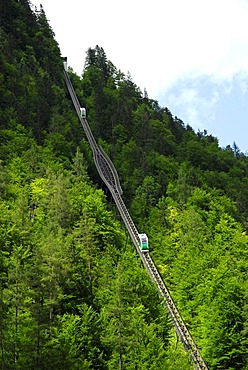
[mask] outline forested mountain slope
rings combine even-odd
[[[170,370],[192,369],[192,365],[181,347],[172,343],[175,336],[157,292],[140,263],[134,251],[110,197],[96,172],[91,152],[66,90],[63,75],[63,65],[59,48],[42,8],[37,12],[31,11],[28,0],[3,0],[0,5],[0,220],[0,338],[1,364],[3,369],[143,369],[166,369]],[[248,345],[247,263],[248,243],[248,159],[236,146],[220,149],[217,138],[205,133],[196,133],[168,110],[141,92],[130,76],[126,76],[109,61],[103,49],[97,46],[87,52],[83,76],[79,77],[71,69],[70,76],[82,106],[87,108],[89,122],[96,139],[112,159],[118,171],[126,202],[139,229],[149,235],[152,255],[210,369],[248,369],[247,349]]]

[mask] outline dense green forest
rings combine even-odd
[[[65,86],[61,53],[42,6],[38,11],[31,10],[30,0],[0,0],[0,354],[1,370],[75,370],[79,369],[134,370],[193,370],[193,365],[177,338],[161,298],[137,256],[112,199],[96,170],[91,151]],[[80,102],[87,109],[88,121],[96,139],[112,160],[118,172],[124,193],[123,197],[139,230],[148,234],[151,254],[210,370],[248,370],[248,157],[234,144],[225,148],[219,148],[218,139],[205,131],[198,133],[141,91],[129,75],[125,75],[109,61],[102,47],[98,46],[87,50],[83,75],[79,76],[69,69],[70,77]]]

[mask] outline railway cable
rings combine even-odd
[[[86,116],[82,117],[81,108],[73,87],[66,69],[65,67],[64,74],[66,84],[76,111],[84,129],[87,138],[93,152],[93,156],[95,164],[100,176],[110,191],[126,227],[145,268],[157,287],[167,307],[168,312],[174,326],[177,334],[184,346],[185,350],[189,352],[190,354],[196,370],[209,370],[201,355],[194,341],[181,316],[171,296],[148,251],[142,252],[139,242],[139,233],[129,213],[121,196],[122,192],[117,172],[112,162],[100,146],[98,146],[86,119]]]

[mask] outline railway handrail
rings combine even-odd
[[[111,186],[112,181],[120,194],[123,194],[120,184],[118,175],[116,170],[111,160],[100,146],[98,146],[93,135],[86,118],[81,117],[80,104],[78,100],[73,87],[70,79],[67,72],[64,70],[65,79],[67,87],[69,92],[76,111],[84,129],[87,138],[93,152],[94,161],[96,165],[98,171],[101,177],[107,186]],[[98,158],[101,157],[106,163],[105,169],[108,171],[110,170],[108,177],[103,174],[102,167],[98,165],[99,161]],[[109,180],[112,176],[111,181]]]
[[[177,333],[186,350],[190,352],[192,360],[197,370],[209,370],[203,359],[194,341],[175,304],[148,251],[144,253],[140,250],[139,243],[139,233],[129,213],[121,196],[122,192],[117,172],[112,162],[100,146],[98,146],[86,119],[82,117],[81,118],[80,105],[68,74],[66,70],[64,70],[66,84],[76,111],[84,129],[85,133],[93,152],[93,156],[96,167],[100,176],[110,191],[126,227],[145,268],[153,281],[154,281],[162,297],[166,304],[168,311]]]

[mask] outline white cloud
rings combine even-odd
[[[180,80],[175,83],[158,99],[163,103],[162,106],[167,106],[173,114],[183,120],[185,124],[189,124],[196,131],[205,129],[210,133],[218,137],[222,146],[231,145],[235,141],[243,152],[248,152],[247,139],[247,124],[248,110],[247,106],[248,94],[248,81],[246,73],[237,73],[230,79],[217,81],[211,76],[206,75],[201,77],[188,79],[186,78]]]
[[[146,87],[150,96],[156,94],[159,90],[167,88],[179,78],[185,76],[206,74],[225,79],[231,78],[233,74],[240,70],[246,70],[248,63],[248,3],[243,0],[155,0],[151,3],[147,0],[127,0],[123,2],[112,0],[97,0],[85,2],[78,0],[71,0],[69,4],[58,0],[32,0],[36,4],[43,3],[48,18],[63,52],[68,56],[69,62],[76,72],[81,73],[83,67],[86,50],[98,44],[104,48],[109,58],[119,68],[125,73],[130,70],[135,82],[142,88]]]
[[[174,112],[173,107],[184,109],[187,113],[187,120],[192,126],[194,122],[201,124],[208,121],[213,121],[215,116],[214,109],[222,101],[224,96],[229,96],[237,84],[244,94],[248,89],[248,0],[169,0],[128,0],[124,1],[108,0],[94,0],[90,1],[72,0],[68,3],[57,0],[30,0],[38,6],[41,1],[63,54],[67,56],[69,64],[78,74],[82,73],[86,52],[89,47],[93,47],[97,44],[103,47],[109,59],[120,69],[125,73],[130,72],[134,81],[142,90],[146,88],[150,97],[158,100],[161,106],[168,106],[172,113],[184,120],[183,116]],[[201,84],[196,85],[196,81],[206,81],[206,75],[212,86],[210,91],[206,92]],[[181,85],[183,79],[187,84]],[[173,93],[172,88],[177,88]]]
[[[202,93],[201,87],[203,83],[206,84],[206,80],[202,78],[200,79],[195,79],[194,82],[185,80],[175,85],[166,93],[164,97],[161,97],[161,100],[167,100],[167,106],[173,107],[174,116],[176,115],[185,121],[186,124],[194,125],[194,128],[205,129],[204,124],[206,120],[210,121],[214,121],[215,117],[215,111],[214,109],[216,105],[221,98],[221,90],[220,86],[210,84]],[[195,85],[192,88],[191,85]],[[205,78],[208,79],[207,75]]]

